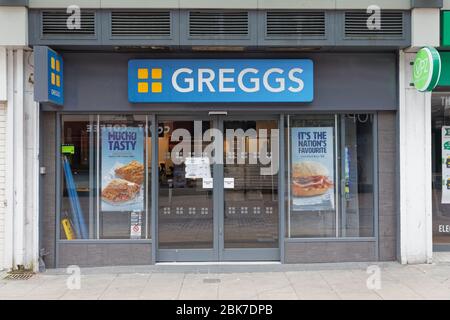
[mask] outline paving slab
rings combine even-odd
[[[403,265],[393,262],[387,263],[361,263],[298,265],[274,265],[236,266],[232,265],[208,266],[202,265],[198,267],[190,265],[186,268],[180,265],[171,266],[166,270],[164,265],[128,267],[81,268],[81,288],[72,290],[66,285],[70,275],[63,269],[50,270],[36,275],[28,280],[17,281],[0,279],[0,300],[7,299],[69,299],[73,300],[84,299],[94,300],[99,299],[183,299],[205,300],[210,299],[251,300],[257,299],[274,300],[302,299],[306,300],[349,299],[353,300],[366,299],[374,300],[385,299],[441,299],[450,300],[450,262],[437,262],[425,265]],[[366,271],[374,264],[380,268],[380,288],[372,289],[367,286],[367,280],[374,274]]]

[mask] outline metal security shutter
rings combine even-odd
[[[344,30],[345,38],[370,39],[402,39],[404,36],[404,14],[400,11],[383,11],[382,9],[380,16],[380,29],[373,29],[368,27],[369,18],[373,15],[369,14],[364,11],[349,11],[345,12],[344,25]]]
[[[326,20],[324,11],[268,11],[266,14],[266,26],[265,30],[267,39],[274,38],[278,39],[295,38],[300,38],[323,39],[326,35]]]
[[[241,38],[245,38],[249,36],[249,15],[247,11],[189,11],[189,37],[194,38],[216,38],[220,39]]]
[[[167,38],[171,36],[171,15],[170,11],[111,11],[111,37],[130,37],[145,38],[160,37]]]
[[[68,29],[68,19],[73,15],[68,13],[64,10],[42,10],[41,13],[41,28],[43,37],[44,36],[77,35],[90,36],[95,36],[96,32],[96,16],[94,11],[81,10],[80,23],[81,21],[81,29]]]

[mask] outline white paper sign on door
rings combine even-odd
[[[443,126],[442,129],[442,194],[441,203],[446,204],[450,204],[450,126]]]
[[[213,187],[213,178],[203,178],[202,183],[203,190],[204,189],[212,189]]]
[[[224,178],[224,188],[227,189],[234,189],[234,178]]]
[[[210,167],[210,163],[209,158],[205,157],[187,157],[185,160],[185,178],[191,179],[210,178],[211,176]]]

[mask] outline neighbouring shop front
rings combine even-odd
[[[450,183],[447,181],[450,177],[449,173],[450,167],[449,159],[450,145],[449,139],[450,134],[450,53],[448,50],[450,43],[449,33],[450,27],[450,11],[442,11],[441,16],[441,45],[439,52],[441,63],[441,68],[440,77],[437,86],[433,91],[431,95],[431,156],[432,178],[432,215],[433,251],[450,251]]]
[[[164,54],[77,52],[60,49],[59,53],[64,61],[64,102],[60,107],[41,103],[41,165],[47,169],[41,176],[41,247],[45,249],[45,262],[48,267],[76,264],[82,266],[151,264],[161,262],[202,261],[276,261],[288,263],[395,260],[397,243],[396,168],[397,56],[393,53],[330,53],[280,54],[264,53],[220,54],[168,53]]]
[[[431,98],[431,150],[432,172],[432,193],[433,251],[446,251],[450,250],[450,199],[449,195],[450,189],[450,183],[446,181],[450,178],[449,173],[450,164],[448,158],[449,158],[450,144],[449,140],[450,132],[450,83],[449,79],[450,71],[450,57],[449,52],[444,51],[440,51],[442,67],[440,79],[437,87],[433,92]]]

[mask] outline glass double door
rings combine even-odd
[[[170,119],[160,118],[158,122],[158,166],[159,176],[157,230],[157,261],[276,261],[280,259],[279,244],[278,181],[278,120],[274,118],[256,119],[234,118],[223,116],[214,116],[201,119]]]

